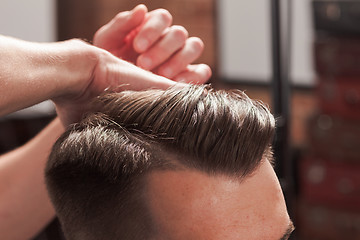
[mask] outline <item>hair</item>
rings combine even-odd
[[[207,85],[197,86],[190,85],[183,88],[175,87],[165,90],[127,91],[103,95],[96,100],[92,112],[79,123],[72,126],[60,137],[54,146],[49,158],[46,169],[46,181],[49,194],[57,213],[67,239],[150,239],[154,232],[145,194],[147,176],[153,171],[185,169],[194,169],[211,175],[222,174],[242,179],[254,171],[263,159],[271,157],[271,143],[274,133],[275,120],[266,106],[260,102],[252,100],[239,90],[217,91]]]

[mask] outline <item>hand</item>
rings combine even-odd
[[[131,11],[121,12],[108,23],[98,30],[94,37],[94,45],[107,50],[116,56],[120,58],[135,64],[146,70],[148,70],[176,81],[198,83],[204,83],[211,77],[211,69],[205,64],[189,65],[199,57],[204,48],[203,42],[198,38],[194,37],[188,38],[188,34],[185,28],[181,26],[171,26],[172,21],[172,17],[170,13],[163,9],[159,9],[149,12],[144,5],[139,5]]]
[[[73,73],[69,72],[69,76],[78,75],[81,79],[75,79],[68,84],[65,89],[52,98],[56,105],[58,115],[64,125],[67,126],[72,123],[79,121],[84,113],[88,111],[90,106],[91,100],[106,90],[112,91],[133,90],[142,90],[152,88],[166,89],[177,84],[182,85],[171,80],[142,69],[132,64],[118,58],[105,50],[90,45],[80,40],[72,40],[62,43],[70,50],[66,51],[73,55],[67,58],[75,61],[61,62],[70,65],[64,69],[73,69]]]

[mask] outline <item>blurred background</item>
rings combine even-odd
[[[43,42],[79,38],[91,41],[95,31],[119,12],[131,9],[139,3],[145,3],[149,9],[164,8],[170,11],[176,24],[185,26],[191,36],[198,36],[205,42],[205,50],[198,62],[206,63],[212,67],[214,74],[210,81],[214,87],[223,89],[236,88],[243,90],[252,98],[259,99],[270,106],[278,119],[279,129],[275,151],[279,161],[276,167],[288,204],[289,211],[297,229],[291,239],[322,240],[335,240],[360,239],[360,52],[360,0],[284,0],[272,1],[254,0],[248,1],[238,0],[73,0],[0,0],[0,34],[16,37],[26,40]],[[0,118],[0,154],[22,144],[39,132],[55,115],[52,102],[45,102],[34,107]],[[34,239],[59,239],[57,225],[55,221]],[[282,111],[277,111],[275,105],[279,103],[278,94],[285,97],[280,98]],[[279,85],[273,83],[278,77],[284,82]],[[278,13],[274,7],[274,2],[278,2]],[[277,15],[278,28],[273,27]],[[274,86],[282,86],[280,93]],[[276,62],[276,53],[281,60]],[[280,74],[276,75],[276,69],[280,70]]]

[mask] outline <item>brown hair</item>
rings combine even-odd
[[[128,91],[104,95],[98,98],[92,113],[80,123],[73,126],[57,141],[50,156],[46,170],[46,179],[49,192],[68,239],[148,239],[153,234],[150,215],[147,208],[144,194],[145,176],[153,170],[185,168],[191,168],[211,174],[224,174],[236,177],[245,177],[258,167],[265,154],[270,157],[270,145],[274,132],[274,118],[266,107],[261,103],[250,99],[242,91],[216,91],[208,86],[189,86],[182,88],[171,88],[167,90],[150,90],[139,92]]]

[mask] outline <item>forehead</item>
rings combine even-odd
[[[275,174],[269,162],[265,160],[251,176],[241,180],[224,176],[211,176],[195,171],[188,170],[180,171],[161,171],[150,174],[148,181],[148,196],[150,208],[159,235],[159,239],[170,239],[174,240],[181,239],[205,239],[209,240],[232,239],[247,239],[251,240],[270,239],[279,240],[289,224],[289,219],[281,189]]]

